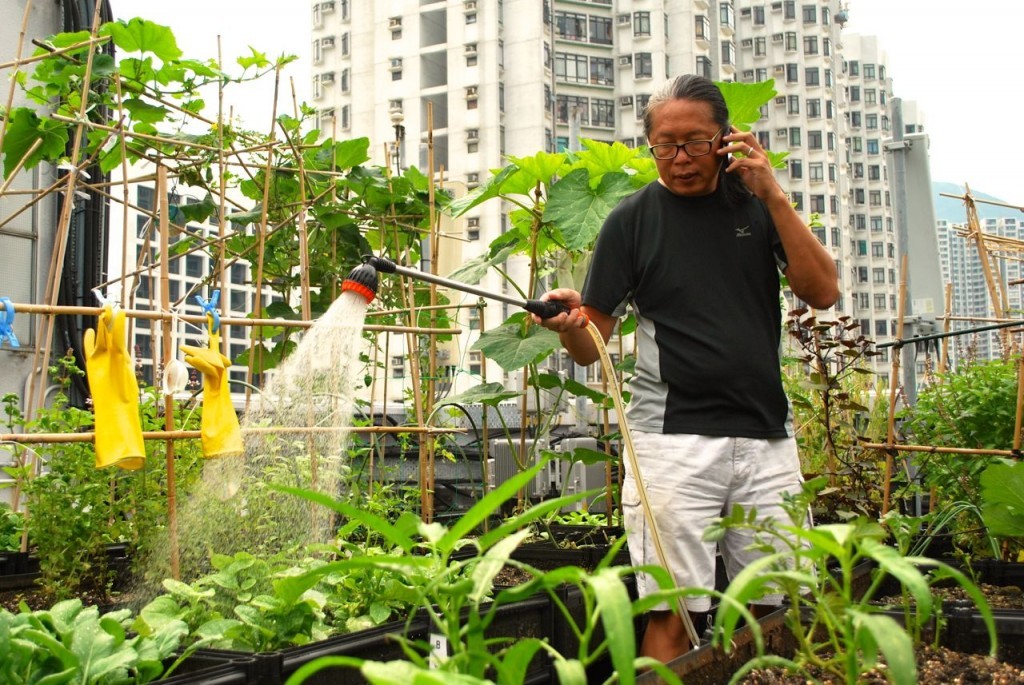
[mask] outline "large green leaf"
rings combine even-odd
[[[496,174],[487,179],[484,183],[466,195],[453,201],[449,205],[448,210],[453,217],[458,217],[486,200],[497,197],[501,194],[503,186],[510,176],[518,172],[518,166],[511,164],[502,169]]]
[[[507,390],[501,383],[493,382],[479,385],[453,396],[446,397],[440,404],[459,404],[463,405],[479,403],[495,407],[499,402],[517,397],[519,393],[514,390]]]
[[[726,101],[732,125],[744,131],[750,130],[752,124],[758,121],[761,117],[760,108],[771,100],[776,94],[773,80],[753,83],[723,82],[715,82]]]
[[[980,477],[982,489],[982,512],[985,523],[993,535],[1008,537],[1024,537],[1024,463],[1016,462],[1012,464],[995,463],[987,467]]]
[[[590,247],[598,234],[606,217],[619,202],[635,190],[625,172],[606,173],[596,188],[590,188],[590,173],[585,169],[576,169],[551,187],[550,195],[544,211],[544,220],[554,223],[565,239],[567,248],[571,250],[583,250]]]
[[[517,324],[508,324],[483,332],[471,349],[481,351],[505,370],[510,371],[522,368],[530,364],[540,362],[561,346],[557,333],[538,326],[528,326],[524,334],[523,327]]]
[[[4,169],[4,177],[9,177],[17,164],[29,151],[37,140],[41,140],[40,146],[26,158],[25,167],[32,168],[44,159],[57,159],[64,153],[68,140],[67,128],[49,119],[42,120],[30,109],[21,107],[13,110],[7,120],[7,128],[3,143]]]
[[[178,48],[174,34],[168,27],[159,25],[153,22],[137,17],[130,19],[127,23],[123,21],[109,22],[100,27],[100,35],[110,35],[118,48],[126,53],[137,52],[149,52],[165,62],[178,59],[182,56],[182,51]]]
[[[549,186],[556,177],[567,171],[566,166],[567,156],[563,153],[539,152],[529,157],[509,157],[510,161],[522,170],[517,179],[518,189],[522,192],[529,192],[538,182]]]
[[[516,250],[516,244],[506,245],[494,253],[489,252],[469,260],[454,271],[448,277],[449,279],[468,284],[478,284],[492,267],[504,263]]]
[[[890,682],[894,685],[917,685],[917,670],[915,652],[913,642],[905,629],[889,616],[867,614],[851,609],[847,613],[853,618],[857,645],[863,653],[869,654],[880,650],[885,656]],[[874,664],[862,664],[865,669]]]

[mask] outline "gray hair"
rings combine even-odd
[[[664,83],[652,94],[643,112],[642,119],[645,138],[649,138],[651,131],[654,110],[666,103],[673,100],[688,100],[708,103],[711,107],[713,119],[721,128],[726,128],[729,123],[729,113],[724,97],[713,81],[704,77],[691,74],[679,76]]]

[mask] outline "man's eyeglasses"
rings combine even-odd
[[[714,142],[722,133],[720,130],[711,140],[693,140],[678,144],[672,143],[658,144],[648,147],[653,157],[660,160],[669,160],[673,159],[677,156],[680,149],[684,150],[689,157],[697,157],[707,155],[712,151]]]

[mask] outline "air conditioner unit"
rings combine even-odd
[[[479,228],[479,217],[468,217],[467,220],[467,227],[472,228]],[[473,174],[468,174],[467,179],[471,182],[478,181],[478,174]]]
[[[747,79],[752,80],[754,79],[754,70],[750,69],[751,70],[743,70],[742,75],[743,79]]]
[[[741,47],[746,48],[751,48],[753,44],[753,39],[749,38],[748,38],[741,40]]]
[[[473,55],[477,54],[478,47],[476,43],[470,43],[465,45],[465,55]]]
[[[783,4],[780,0],[775,2],[772,2],[771,7],[772,12],[781,12],[783,8]]]
[[[786,71],[785,65],[779,64],[781,65],[775,65],[774,68],[774,73],[778,75],[784,75]]]
[[[475,172],[467,173],[467,183],[479,183],[479,173]],[[474,217],[469,219],[468,220],[468,225],[472,227],[479,227],[479,217]]]
[[[628,66],[632,65],[632,55],[621,55],[618,59],[619,66]]]
[[[788,129],[782,128],[776,130],[776,136],[779,137],[784,137],[788,135]]]
[[[773,33],[772,36],[772,43],[784,43],[784,33]]]
[[[784,96],[780,96],[775,98],[775,104],[778,105],[785,105],[786,103],[786,97]]]
[[[467,129],[466,134],[467,140],[474,141],[479,140],[479,129]]]
[[[477,86],[470,86],[466,88],[466,99],[472,99],[477,97]]]
[[[334,82],[335,78],[335,74],[332,72],[327,72],[320,75],[321,83],[330,83]]]
[[[498,487],[521,471],[521,464],[528,468],[537,463],[541,449],[545,447],[546,440],[536,445],[537,440],[529,439],[525,441],[526,453],[519,457],[520,441],[516,436],[508,440],[500,438],[490,440],[489,451],[493,464],[490,470],[493,487]],[[558,470],[561,460],[551,460],[526,487],[527,496],[533,498],[545,497],[553,489],[561,486]]]
[[[402,17],[389,17],[388,28],[391,30],[400,30],[402,27]]]
[[[475,11],[477,7],[477,3],[476,0],[464,0],[464,12],[470,12]]]
[[[321,119],[331,119],[335,118],[335,111],[332,107],[327,109],[321,110],[320,115]]]
[[[619,98],[619,102],[620,106],[625,107],[632,106],[633,102],[633,95],[626,95],[628,96],[623,96]]]
[[[390,61],[390,70],[394,71],[401,70],[403,61],[402,58],[391,58]]]
[[[335,2],[332,0],[328,0],[320,3],[320,8],[321,12],[325,13],[329,13],[335,11]]]
[[[617,15],[617,24],[621,26],[626,26],[631,24],[631,18],[629,14],[621,14]]]
[[[335,37],[326,37],[322,38],[320,44],[323,49],[333,48],[335,44]]]

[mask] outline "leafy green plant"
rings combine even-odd
[[[317,493],[293,491],[298,495],[332,508],[339,514],[374,530],[394,546],[395,555],[367,557],[355,556],[335,561],[301,575],[279,580],[276,589],[284,597],[300,597],[327,575],[357,568],[374,567],[387,570],[404,579],[418,606],[449,645],[449,654],[434,667],[446,676],[445,682],[478,682],[496,673],[501,682],[520,682],[530,661],[541,651],[553,652],[545,641],[534,638],[489,637],[487,631],[501,606],[570,583],[577,583],[586,589],[587,619],[574,628],[580,641],[580,653],[569,657],[551,653],[562,682],[586,682],[585,667],[600,655],[609,652],[621,682],[632,683],[638,666],[655,665],[636,658],[632,620],[634,611],[620,577],[629,569],[615,569],[603,564],[592,575],[571,566],[544,575],[512,559],[514,549],[531,534],[529,524],[574,500],[569,496],[543,502],[475,537],[469,537],[544,467],[544,461],[510,478],[479,501],[449,528],[439,523],[426,524],[411,516],[401,517],[395,524]],[[405,640],[406,663],[373,664],[355,659],[330,659],[296,673],[296,683],[317,668],[331,664],[358,667],[374,682],[385,682],[396,673],[423,674],[431,668],[432,644]],[[507,565],[522,567],[536,576],[530,583],[495,592],[494,581],[499,571]],[[598,645],[590,642],[599,621],[607,634]],[[471,558],[455,558],[455,552],[467,549],[476,552]],[[665,584],[671,583],[660,569],[652,569]],[[559,610],[569,614],[563,603]]]
[[[81,600],[74,599],[57,603],[50,610],[30,612],[24,609],[16,614],[0,609],[0,680],[5,683],[89,683],[97,685],[112,685],[122,683],[148,683],[170,673],[187,654],[176,660],[172,659],[187,628],[182,622],[167,622],[156,631],[130,635],[130,611],[124,610],[101,615],[97,607],[83,607]]]
[[[991,535],[1004,539],[1013,545],[1013,549],[1008,549],[1010,559],[1018,558],[1024,544],[1024,467],[1020,461],[992,463],[981,475],[982,497],[982,508],[981,512],[986,528]]]
[[[935,377],[934,381],[920,390],[917,402],[900,413],[905,440],[914,444],[975,449],[1009,449],[1013,446],[1017,393],[1017,362],[996,360],[966,364]],[[1003,461],[998,456],[979,454],[966,455],[934,453],[916,457],[914,461],[923,491],[928,494],[931,510],[948,512],[948,528],[954,547],[954,553],[966,557],[986,557],[992,555],[992,546],[978,515],[985,507],[981,475],[990,467]]]
[[[0,552],[14,552],[20,549],[21,540],[24,528],[24,520],[21,514],[12,510],[9,504],[5,502],[0,503]]]
[[[814,496],[814,489],[822,486],[821,480],[809,484],[801,494],[786,500],[790,522],[756,521],[756,512],[737,509],[706,532],[706,539],[718,539],[730,528],[749,528],[759,536],[766,555],[746,567],[731,581],[715,619],[715,643],[729,645],[745,605],[769,593],[782,592],[789,604],[785,622],[796,638],[797,652],[792,659],[760,653],[736,673],[731,682],[737,682],[753,668],[778,665],[811,677],[831,676],[841,682],[854,685],[884,657],[886,677],[895,685],[913,685],[917,683],[914,635],[921,636],[921,626],[933,616],[935,607],[930,584],[951,578],[973,599],[985,622],[994,655],[996,639],[991,609],[977,586],[958,569],[926,557],[905,556],[883,542],[888,533],[877,523],[862,517],[849,523],[820,525],[808,529],[804,523],[808,503]],[[872,603],[887,576],[900,582],[906,599],[905,627],[881,611],[886,607]],[[856,586],[857,568],[864,561],[875,565],[867,588],[859,593]]]

